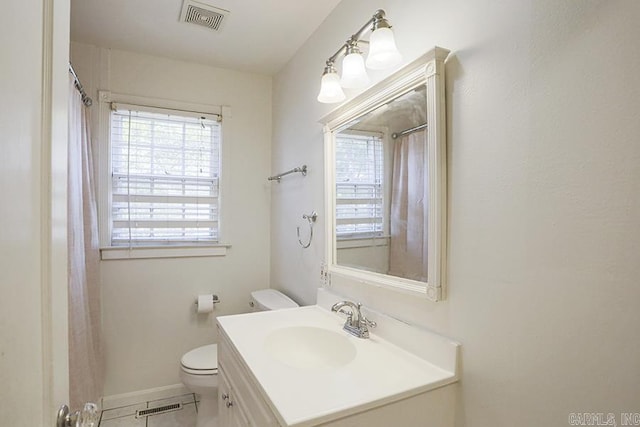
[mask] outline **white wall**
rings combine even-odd
[[[0,90],[3,100],[0,110],[0,216],[0,353],[0,424],[22,426],[53,425],[56,409],[68,399],[67,303],[66,186],[69,13],[69,2],[29,0],[4,4],[0,20]]]
[[[198,294],[216,292],[222,301],[215,309],[218,315],[248,311],[249,291],[269,286],[269,229],[270,185],[266,179],[270,174],[271,130],[271,77],[227,70],[162,58],[115,50],[98,49],[87,45],[72,43],[72,59],[77,72],[93,98],[97,100],[96,88],[114,93],[150,97],[190,103],[231,106],[232,116],[223,121],[223,147],[230,162],[223,165],[223,183],[222,216],[223,240],[233,245],[225,257],[106,261],[101,262],[103,330],[106,365],[105,396],[179,383],[178,372],[180,356],[190,349],[216,341],[215,316],[196,316],[194,302]]]
[[[342,266],[352,266],[361,268],[365,270],[385,274],[389,271],[389,253],[388,238],[384,238],[373,241],[378,245],[371,245],[371,240],[364,239],[361,244],[363,246],[349,247],[350,246],[342,247],[338,246],[336,249],[336,256],[338,264]]]
[[[543,1],[382,0],[373,5],[364,0],[344,0],[274,79],[273,169],[308,163],[310,173],[306,178],[285,180],[272,191],[272,284],[307,303],[313,303],[325,247],[322,233],[325,218],[319,217],[316,239],[308,250],[301,250],[295,239],[295,226],[303,210],[323,211],[322,136],[318,119],[332,108],[315,102],[324,60],[379,7],[386,10],[406,63],[436,44],[453,50],[446,67],[449,159],[449,296],[446,302],[432,303],[346,281],[332,283],[335,290],[387,313],[460,340],[463,345],[463,371],[456,417],[458,426],[567,426],[569,412],[613,412],[620,421],[620,411],[639,412],[640,387],[640,309],[640,261],[640,84],[640,56],[636,47],[640,36],[640,1]],[[386,72],[372,75],[378,81]]]
[[[41,181],[41,161],[39,153],[42,144],[41,133],[41,98],[42,34],[41,27],[42,13],[36,1],[23,5],[14,5],[13,12],[23,14],[30,19],[25,23],[30,30],[23,39],[22,46],[32,48],[21,54],[16,44],[7,43],[18,29],[17,25],[1,26],[2,57],[15,64],[5,69],[4,61],[0,86],[5,101],[0,108],[0,127],[2,138],[0,155],[3,160],[0,170],[0,182],[3,200],[12,200],[11,204],[3,202],[0,209],[0,216],[3,226],[0,235],[2,286],[4,297],[0,299],[0,314],[1,364],[0,379],[4,385],[0,392],[2,400],[2,418],[13,423],[37,424],[41,419],[41,414],[13,414],[13,407],[20,407],[20,400],[39,399],[38,392],[44,389],[42,366],[42,330],[40,306],[41,300],[40,277],[42,273],[40,254],[42,248],[40,224],[42,186]],[[12,375],[14,369],[25,372],[23,379]],[[21,313],[27,300],[26,318],[21,320]]]

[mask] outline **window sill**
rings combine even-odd
[[[341,249],[358,248],[369,247],[388,246],[389,242],[390,236],[372,236],[368,237],[356,237],[342,238],[338,237],[336,243],[336,248]]]
[[[232,245],[228,244],[215,244],[217,245],[197,246],[165,246],[133,247],[105,247],[100,249],[101,255],[101,260],[106,261],[111,260],[134,259],[171,258],[194,257],[211,257],[226,256],[227,250]]]

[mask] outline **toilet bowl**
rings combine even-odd
[[[218,377],[217,344],[210,344],[192,350],[182,355],[179,375],[182,382],[190,391],[200,396],[200,401],[197,407],[197,418],[196,427],[215,427],[218,410],[217,403]],[[250,305],[254,311],[264,311],[298,307],[298,304],[285,295],[273,289],[265,289],[252,292]]]
[[[179,375],[182,382],[190,391],[200,396],[200,401],[197,406],[197,427],[215,427],[217,414],[217,391],[218,387],[217,366],[217,344],[211,344],[194,349],[184,354],[181,359],[181,363]]]

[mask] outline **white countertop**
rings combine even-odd
[[[239,352],[267,396],[267,401],[282,424],[291,427],[307,426],[336,419],[431,390],[457,381],[456,374],[415,355],[381,338],[372,331],[370,339],[360,339],[342,331],[345,318],[318,306],[307,306],[298,308],[219,317],[218,321],[224,332]],[[336,368],[298,368],[290,366],[273,357],[265,349],[265,339],[275,330],[292,326],[305,326],[325,329],[341,333],[357,348],[355,358],[346,365]],[[450,343],[457,348],[457,343]]]

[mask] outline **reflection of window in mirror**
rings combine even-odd
[[[389,268],[388,259],[390,216],[390,202],[389,183],[391,178],[392,150],[390,143],[389,131],[386,127],[357,123],[336,134],[335,157],[335,171],[336,235],[337,262],[341,265],[386,274]]]
[[[336,141],[336,234],[337,240],[381,236],[386,222],[384,217],[383,172],[384,163],[382,144],[382,135],[374,133],[361,132],[357,133],[342,133],[337,136]]]

